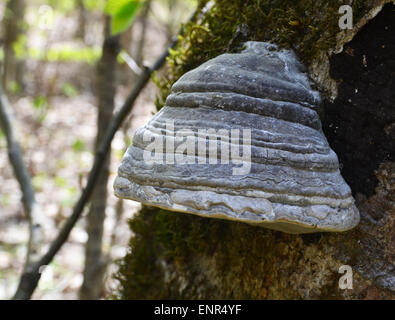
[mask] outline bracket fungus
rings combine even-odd
[[[239,221],[289,233],[305,233],[329,231],[347,231],[359,223],[359,214],[349,187],[340,174],[338,158],[329,145],[323,133],[317,109],[320,103],[320,94],[311,88],[308,77],[293,51],[279,48],[274,44],[262,42],[247,42],[242,52],[221,55],[184,74],[173,86],[165,106],[144,126],[137,131],[124,157],[114,184],[115,193],[118,197],[135,200],[145,204],[201,216]]]

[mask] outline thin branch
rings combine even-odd
[[[120,54],[120,58],[122,58],[122,59],[135,74],[138,75],[141,73],[141,69],[136,62],[126,51],[122,51]]]
[[[43,228],[40,215],[41,213],[36,202],[34,189],[31,181],[31,177],[25,165],[21,148],[14,132],[14,128],[12,118],[8,101],[2,90],[2,86],[0,84],[0,126],[4,132],[7,142],[9,159],[15,176],[20,186],[22,194],[22,201],[26,217],[29,223],[29,237],[28,250],[26,258],[25,267],[26,267],[33,261],[38,261],[39,256],[43,241]]]

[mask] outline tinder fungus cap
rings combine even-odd
[[[359,214],[349,187],[340,174],[338,159],[322,132],[320,119],[316,111],[320,103],[319,93],[311,89],[308,77],[293,51],[279,49],[274,44],[259,42],[247,42],[242,53],[220,55],[185,74],[174,84],[163,108],[143,127],[137,131],[124,157],[114,184],[115,194],[120,197],[171,210],[203,216],[244,222],[290,233],[304,233],[328,231],[346,231],[359,223]]]

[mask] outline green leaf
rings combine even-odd
[[[36,109],[41,109],[47,106],[47,99],[43,96],[39,96],[35,98],[33,102],[33,107]]]
[[[20,92],[21,88],[19,84],[15,81],[10,81],[12,82],[7,83],[7,88],[10,92],[14,94],[18,94]]]
[[[86,148],[85,143],[82,141],[78,139],[73,143],[72,148],[75,152],[81,152],[85,150]]]
[[[105,13],[112,17],[112,23],[111,27],[113,35],[118,34],[124,31],[129,28],[144,1],[140,0],[108,0],[105,9]]]
[[[83,0],[83,4],[86,9],[92,11],[99,9],[97,10],[103,10],[105,6],[106,2],[105,0]]]
[[[109,15],[115,15],[120,11],[121,11],[124,6],[131,2],[133,2],[133,0],[108,0],[105,7],[104,12]]]
[[[56,176],[58,177],[55,177],[54,181],[56,186],[60,188],[64,188],[66,187],[68,183],[67,179],[66,179],[62,177]]]
[[[70,83],[64,83],[63,87],[62,88],[65,95],[69,97],[76,97],[78,94],[78,90]]]

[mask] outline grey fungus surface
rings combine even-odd
[[[317,111],[320,101],[319,93],[313,90],[304,69],[293,52],[265,42],[247,42],[242,53],[223,54],[184,74],[173,86],[165,106],[143,127],[137,131],[124,157],[114,184],[115,194],[121,198],[130,199],[161,208],[203,216],[244,222],[290,233],[305,233],[329,231],[347,231],[359,223],[359,214],[349,187],[340,174],[338,158],[329,145],[321,129],[321,124]],[[221,162],[221,150],[230,150],[236,141],[231,137],[224,137],[225,133],[236,129],[240,133],[250,129],[250,156],[248,162],[249,171],[245,174],[234,174],[234,169],[241,166],[229,159],[228,163]],[[207,146],[207,152],[190,155],[179,154],[185,161],[146,162],[144,154],[154,139],[161,139],[163,143],[159,158],[166,160],[172,151],[182,150],[188,137],[198,140]],[[222,142],[212,155],[209,143],[210,139]],[[182,140],[175,138],[179,132],[185,132]],[[204,136],[199,135],[198,130],[203,130]],[[174,144],[174,150],[168,146]],[[213,156],[217,161],[211,161]]]

